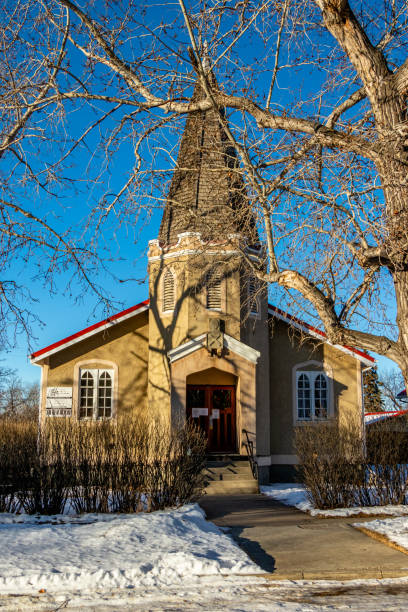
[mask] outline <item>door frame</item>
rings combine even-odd
[[[186,384],[186,414],[187,418],[191,418],[191,410],[188,406],[188,393],[189,389],[201,389],[205,391],[205,406],[208,410],[208,413],[206,417],[206,429],[208,441],[208,452],[216,454],[224,453],[236,453],[238,445],[237,432],[237,390],[236,385],[229,385],[195,384]],[[231,390],[231,396],[232,420],[231,422],[233,445],[231,449],[219,450],[211,450],[212,440],[211,435],[212,429],[211,422],[212,424],[211,416],[213,405],[212,392],[215,390]]]

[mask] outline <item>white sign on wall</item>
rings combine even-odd
[[[207,416],[208,414],[208,408],[192,408],[192,418],[198,418],[201,416]]]
[[[72,387],[47,387],[46,402],[46,417],[72,417]]]

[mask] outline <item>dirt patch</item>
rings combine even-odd
[[[400,545],[392,541],[386,536],[377,532],[371,530],[364,527],[351,525],[355,529],[376,540],[383,543],[392,548],[407,555],[408,555],[408,550]]]

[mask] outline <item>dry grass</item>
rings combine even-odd
[[[295,435],[296,452],[299,458],[298,474],[300,481],[306,485],[310,499],[315,507],[321,509],[360,506],[380,506],[390,504],[406,504],[408,491],[408,471],[405,457],[406,435],[399,435],[386,424],[381,428],[367,431],[366,453],[359,428],[342,427],[335,421],[325,423],[306,425],[297,428]]]
[[[165,423],[139,415],[112,422],[81,423],[58,419],[48,420],[43,430],[38,434],[36,423],[28,421],[15,421],[4,419],[0,422],[0,511],[12,512],[21,509],[28,513],[55,514],[64,512],[68,502],[76,512],[126,512],[151,511],[182,504],[194,499],[201,494],[203,487],[201,473],[204,466],[206,445],[203,436],[194,426],[188,424],[172,429]]]

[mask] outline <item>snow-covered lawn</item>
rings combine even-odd
[[[383,535],[392,542],[402,547],[408,551],[408,517],[397,517],[399,518],[379,519],[362,523],[354,523],[354,527],[361,527],[370,531]]]
[[[362,507],[358,506],[350,508],[341,508],[330,510],[321,510],[314,508],[307,496],[306,488],[301,484],[285,483],[279,483],[270,485],[261,486],[261,492],[287,505],[293,506],[304,512],[309,512],[312,516],[329,517],[342,517],[362,515],[375,515],[398,516],[408,515],[408,505],[390,505],[366,507]]]
[[[134,515],[90,514],[77,517],[60,516],[54,517],[32,517],[25,515],[0,515],[1,562],[0,567],[0,593],[37,593],[42,590],[57,592],[73,589],[77,590],[147,587],[154,587],[199,582],[202,577],[243,574],[259,574],[263,571],[250,560],[232,539],[212,523],[206,521],[204,513],[198,505],[188,505],[176,510]]]

